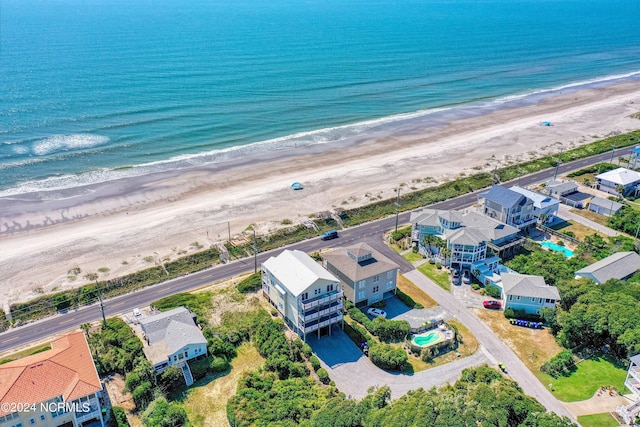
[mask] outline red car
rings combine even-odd
[[[483,306],[488,309],[501,309],[502,305],[500,301],[492,300],[488,300],[483,302]]]

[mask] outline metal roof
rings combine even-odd
[[[290,293],[297,297],[318,281],[322,281],[339,284],[339,279],[321,266],[306,253],[298,250],[285,250],[276,257],[271,257],[262,264],[264,269],[268,270],[281,283],[285,286]]]
[[[635,183],[640,181],[640,173],[624,168],[618,168],[595,176],[596,179],[608,181],[620,185],[627,185]]]
[[[509,189],[524,196],[533,201],[535,207],[539,209],[544,209],[554,205],[558,205],[560,204],[559,200],[553,198],[548,195],[538,193],[518,186],[514,186]]]
[[[481,194],[479,196],[498,204],[504,207],[510,208],[517,205],[523,205],[526,203],[526,199],[523,195],[504,187],[499,185],[495,185],[488,191]]]
[[[630,251],[628,252],[619,252],[576,271],[576,276],[584,276],[594,278],[597,283],[601,284],[612,278],[619,279],[623,279],[631,275],[640,269],[640,255],[634,252]]]

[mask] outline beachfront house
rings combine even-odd
[[[496,255],[506,254],[516,250],[522,242],[519,229],[473,211],[464,213],[449,211],[436,210],[427,208],[411,214],[410,220],[412,224],[412,241],[417,244],[420,252],[429,255],[435,253],[442,263],[449,267],[459,269],[470,269],[472,264],[486,259],[489,249]],[[432,241],[433,237],[443,240],[444,244],[439,246]]]
[[[599,190],[612,194],[621,196],[636,195],[640,193],[640,173],[635,171],[624,168],[617,168],[595,176],[596,183]]]
[[[605,199],[598,197],[593,197],[589,203],[588,208],[589,211],[606,216],[612,216],[616,214],[624,205],[620,203],[611,200]]]
[[[335,249],[323,255],[323,266],[340,280],[340,286],[344,293],[344,297],[359,307],[364,307],[396,294],[397,277],[399,268],[397,264],[364,242],[353,246]]]
[[[557,303],[560,299],[558,289],[554,286],[547,285],[542,276],[527,275],[516,273],[501,273],[503,307],[506,309],[521,310],[530,315],[540,315],[543,308],[555,308]]]
[[[509,189],[522,195],[533,202],[533,209],[532,214],[541,225],[548,225],[554,222],[556,219],[560,203],[560,201],[552,197],[517,186],[514,186]]]
[[[306,341],[306,335],[316,331],[319,338],[322,330],[327,330],[331,334],[332,325],[343,322],[342,309],[343,292],[340,286],[340,280],[324,268],[304,252],[296,250],[285,250],[275,257],[271,257],[262,264],[262,287],[264,295],[283,317],[288,326]]]
[[[636,271],[640,270],[640,255],[634,252],[631,251],[627,252],[618,252],[579,270],[575,274],[575,278],[586,277],[601,285],[611,279],[616,279],[623,280],[633,275]]]
[[[84,332],[75,332],[53,340],[50,349],[0,365],[0,427],[48,426],[81,427],[104,427],[106,423],[103,417],[102,402],[103,390]]]
[[[490,190],[479,194],[479,200],[482,206],[483,213],[487,216],[519,229],[525,229],[535,224],[538,220],[534,215],[534,204],[532,200],[525,196],[517,192],[499,185],[493,185]]]
[[[192,385],[193,379],[187,361],[207,354],[207,341],[202,332],[195,322],[195,315],[183,306],[168,311],[146,317],[140,320],[144,343],[143,352],[152,365],[156,374],[160,374],[170,366],[176,366],[182,370],[187,385]]]

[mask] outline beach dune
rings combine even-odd
[[[300,221],[317,212],[339,207],[350,208],[365,204],[376,198],[391,198],[400,184],[405,191],[426,186],[425,177],[440,183],[464,173],[468,174],[569,149],[617,133],[640,129],[640,120],[630,117],[640,109],[640,88],[636,82],[621,82],[604,87],[555,94],[534,105],[503,108],[481,116],[452,121],[443,126],[425,127],[411,134],[373,138],[348,146],[325,144],[321,148],[284,150],[275,160],[244,159],[233,164],[219,164],[125,179],[52,194],[34,194],[0,198],[0,301],[11,302],[25,301],[38,295],[86,283],[85,274],[98,272],[101,278],[113,277],[197,250],[243,232],[252,223],[260,233],[279,226],[283,220]],[[295,180],[304,183],[304,191],[294,191],[289,187]],[[540,126],[541,121],[551,121],[554,126]]]

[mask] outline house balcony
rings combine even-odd
[[[308,323],[304,322],[300,322],[299,327],[306,333],[314,332],[321,328],[340,322],[343,318],[342,312],[338,311],[331,315],[327,318],[322,318],[318,320]]]
[[[343,291],[339,289],[306,300],[303,302],[300,300],[298,300],[298,304],[299,312],[305,312],[319,306],[330,304],[334,301],[341,301],[343,297]]]
[[[84,403],[85,406],[81,406],[82,404],[78,403],[77,409],[75,413],[75,417],[79,425],[87,421],[94,419],[101,420],[101,408],[97,399],[94,398],[89,401]]]
[[[629,376],[625,382],[625,387],[627,387],[636,397],[640,397],[640,381],[636,378]]]
[[[332,302],[328,308],[318,309],[313,309],[309,312],[299,313],[305,324],[317,319],[328,316],[331,314],[342,310],[343,305],[341,300],[337,300]]]

